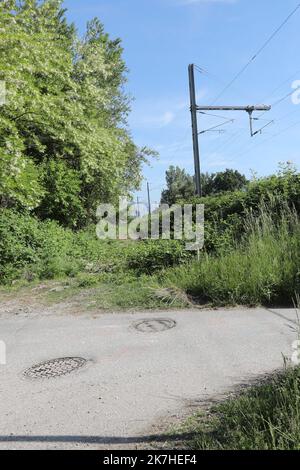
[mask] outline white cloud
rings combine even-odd
[[[188,97],[182,97],[180,98],[176,97],[172,100],[171,98],[167,99],[163,98],[159,100],[157,98],[152,100],[148,99],[134,102],[133,108],[133,112],[130,119],[130,124],[132,128],[157,130],[168,126],[171,124],[177,128],[186,127],[186,123],[190,123],[189,112],[190,105]],[[197,99],[200,103],[204,99],[207,94],[207,90],[203,89],[197,92]]]
[[[169,111],[167,111],[160,117],[160,121],[162,126],[165,126],[171,123],[175,118],[175,114],[173,112]]]
[[[174,113],[170,111],[167,111],[159,115],[156,115],[145,117],[144,122],[144,124],[159,128],[167,126],[174,121],[175,117]]]

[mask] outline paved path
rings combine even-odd
[[[230,310],[157,312],[133,314],[103,314],[96,316],[17,315],[0,315],[0,340],[5,341],[7,346],[7,365],[0,365],[0,448],[57,448],[120,448],[141,446],[155,424],[181,413],[185,407],[233,390],[236,386],[283,366],[283,354],[291,357],[293,340],[297,339],[296,311],[292,310],[268,310],[264,309],[246,310]],[[24,378],[23,371],[29,367],[46,360],[66,356],[82,357],[89,360],[86,366],[66,376],[41,380]],[[137,320],[163,317],[176,321],[176,327],[162,332],[139,332],[133,326]]]

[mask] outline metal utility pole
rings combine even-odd
[[[198,132],[197,113],[199,111],[205,113],[205,111],[245,111],[249,114],[250,124],[250,129],[251,137],[253,137],[262,131],[266,127],[274,121],[271,121],[260,129],[254,132],[253,127],[253,111],[261,111],[265,112],[271,110],[271,106],[262,105],[244,106],[198,106],[196,103],[195,80],[194,73],[194,64],[190,64],[188,69],[189,71],[189,78],[190,96],[192,123],[193,145],[195,168],[196,194],[200,196],[202,195],[201,185],[200,170],[199,141],[199,135],[221,126],[216,126],[205,131]]]
[[[139,219],[140,215],[140,206],[139,197],[137,197],[137,208],[136,215]]]
[[[147,183],[147,187],[148,203],[148,212],[151,217],[151,205],[150,190],[150,186],[148,181]]]
[[[196,193],[198,196],[202,196],[201,180],[200,173],[200,156],[199,151],[198,130],[197,115],[196,94],[195,85],[194,68],[194,64],[189,64],[189,78],[190,100],[190,105],[192,126],[193,142],[194,163],[195,167],[195,175]]]

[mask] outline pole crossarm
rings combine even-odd
[[[253,113],[256,112],[266,112],[271,110],[271,106],[262,104],[258,105],[236,106],[201,106],[197,105],[196,96],[196,91],[194,71],[195,65],[191,63],[188,68],[189,76],[190,101],[191,121],[192,125],[193,145],[194,162],[195,166],[195,172],[196,194],[200,196],[202,195],[201,180],[200,158],[199,141],[199,135],[202,135],[210,131],[214,131],[225,124],[231,122],[231,120],[203,131],[198,132],[198,123],[197,112],[214,111],[245,111],[249,114],[250,126],[250,133],[252,137],[262,132],[262,130],[274,121],[271,121],[259,130],[254,131],[253,126],[253,120],[254,122]]]
[[[271,106],[264,105],[260,105],[250,106],[252,105],[244,106],[200,106],[196,105],[196,110],[199,111],[245,111],[251,113],[255,111],[269,111],[271,110]]]

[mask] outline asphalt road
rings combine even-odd
[[[170,422],[189,408],[234,390],[236,386],[250,382],[263,374],[269,373],[283,366],[283,355],[291,358],[293,341],[299,337],[295,310],[237,309],[233,310],[194,310],[129,314],[102,314],[97,316],[37,315],[0,315],[0,339],[6,343],[6,365],[0,365],[0,449],[14,449],[133,448],[143,446],[151,434],[153,440],[160,440],[161,423]],[[89,360],[83,367],[67,375],[43,379],[24,377],[24,371],[34,365],[51,359],[74,356]],[[147,331],[137,331],[134,326],[141,319],[164,318],[176,321],[175,328],[157,332],[151,331],[152,325],[141,325]]]

